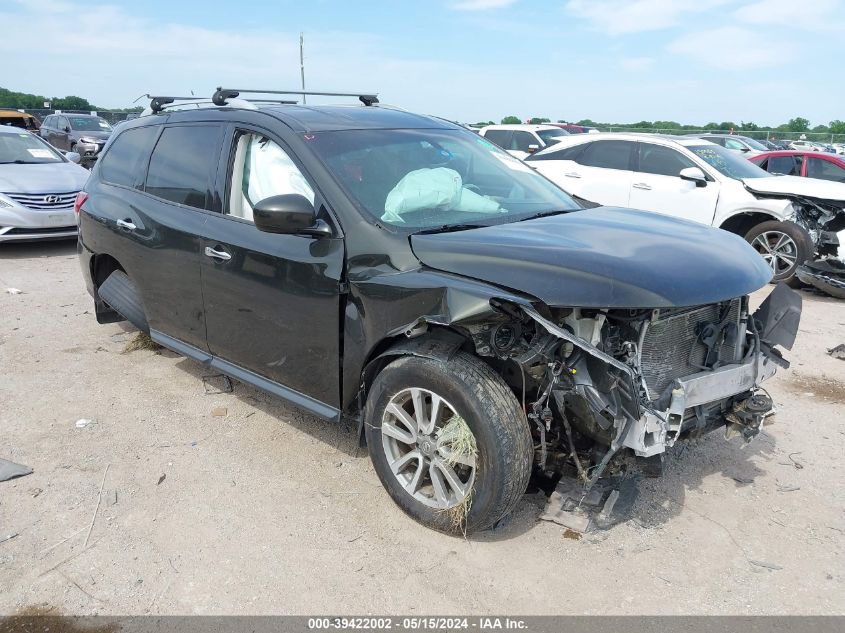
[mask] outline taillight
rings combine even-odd
[[[79,216],[82,205],[84,204],[88,197],[88,193],[81,191],[76,196],[74,204],[74,210],[77,216]]]

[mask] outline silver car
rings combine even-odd
[[[15,127],[0,126],[0,242],[69,238],[77,236],[77,228],[74,206],[76,196],[87,180],[88,171],[78,165],[79,155],[74,153],[63,154],[35,135]]]

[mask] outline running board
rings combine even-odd
[[[98,297],[115,311],[121,315],[133,325],[143,332],[149,333],[149,327],[139,292],[136,286],[123,271],[116,270],[101,284],[97,291]]]

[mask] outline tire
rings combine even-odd
[[[448,533],[467,533],[491,527],[514,508],[527,488],[533,459],[533,443],[525,415],[511,390],[491,368],[473,356],[460,352],[448,361],[409,356],[399,358],[385,367],[376,377],[369,392],[365,409],[365,425],[368,448],[375,471],[394,502],[411,517],[429,528]],[[463,419],[474,437],[477,454],[471,476],[469,466],[455,462],[453,470],[469,488],[469,503],[461,502],[451,507],[438,506],[434,475],[441,477],[438,465],[451,455],[449,442],[441,448],[441,440],[447,437],[442,430],[452,418],[450,410]],[[401,442],[382,430],[386,428],[408,430],[391,411],[412,389],[423,393],[427,417],[431,414],[433,394],[443,399],[434,429],[424,435],[418,426],[414,443]],[[397,446],[408,449],[403,458],[415,451],[422,456],[428,450],[429,462],[421,458],[410,459],[399,475],[395,475],[390,462],[397,463],[393,451]],[[416,479],[421,489],[415,494],[410,492]],[[416,411],[413,400],[405,404],[412,413]],[[399,476],[412,480],[403,483]]]
[[[761,223],[755,226],[746,234],[745,238],[764,258],[773,271],[772,283],[777,283],[782,281],[792,284],[796,269],[813,256],[814,250],[812,239],[807,231],[793,222],[772,220]]]

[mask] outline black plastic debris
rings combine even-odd
[[[837,298],[845,299],[845,262],[831,258],[806,263],[796,269],[796,275],[800,281],[811,286],[824,293]]]
[[[0,482],[9,480],[30,474],[34,471],[26,466],[2,459],[0,459]]]
[[[638,476],[597,482],[589,491],[585,491],[583,483],[575,478],[563,477],[549,498],[546,508],[539,519],[554,522],[578,533],[588,533],[595,528],[604,530],[627,520],[632,516],[633,507],[638,495]]]

